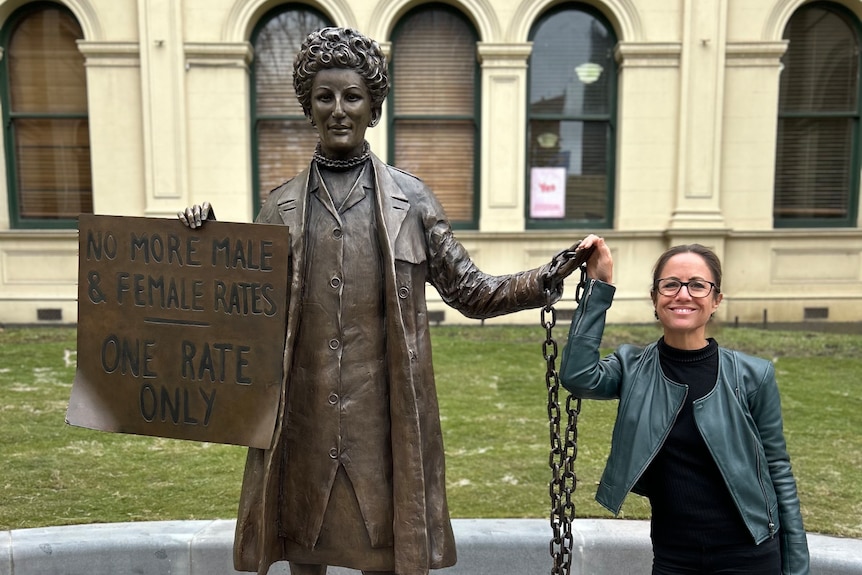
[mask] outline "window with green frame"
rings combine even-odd
[[[10,225],[15,228],[76,228],[79,213],[93,213],[90,146],[85,61],[75,42],[83,37],[82,29],[72,14],[66,8],[56,4],[41,2],[24,6],[12,14],[0,33],[3,56],[0,66],[0,87],[2,100]]]
[[[778,118],[774,205],[774,227],[856,227],[859,193],[860,45],[860,25],[856,16],[841,6],[822,2],[801,6],[791,17],[783,35],[789,46],[782,58]]]
[[[293,61],[307,35],[317,29],[332,25],[331,21],[320,12],[301,4],[284,4],[265,14],[253,32],[252,39],[254,54],[251,83],[252,118],[254,214],[258,213],[271,191],[308,166],[318,140],[317,132],[306,118],[296,97],[293,85]]]
[[[390,70],[393,89],[388,100],[391,163],[421,178],[433,191],[442,204],[453,228],[475,229],[478,225],[479,153],[479,71],[476,46],[478,36],[472,24],[462,13],[445,4],[432,3],[423,5],[406,14],[399,22],[393,34]]]
[[[540,17],[531,30],[532,50],[528,66],[529,88],[527,120],[526,226],[537,229],[571,227],[610,228],[612,224],[613,210],[617,70],[613,52],[617,42],[613,29],[599,11],[579,3],[566,3],[555,7]]]

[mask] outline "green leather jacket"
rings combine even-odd
[[[694,403],[695,421],[755,542],[759,544],[780,530],[783,575],[805,575],[809,574],[809,555],[797,492],[784,437],[779,393],[772,362],[720,347],[718,381],[714,390]],[[618,413],[612,437],[611,450],[596,495],[596,501],[617,515],[629,490],[639,494],[638,481],[664,442],[684,401],[689,387],[670,381],[661,371],[656,342],[642,348],[623,344],[613,353],[601,359],[599,350],[605,325],[605,315],[612,302],[615,287],[597,280],[589,280],[572,321],[560,368],[561,384],[575,396],[587,399],[619,399]]]

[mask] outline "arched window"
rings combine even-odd
[[[860,27],[857,18],[842,7],[827,3],[815,3],[802,6],[790,19],[784,34],[789,46],[782,59],[778,121],[774,207],[774,226],[781,227],[855,226],[859,199],[860,38]]]
[[[251,84],[253,156],[254,172],[255,216],[266,200],[270,192],[308,166],[318,139],[317,132],[305,117],[295,94],[293,83],[293,61],[302,43],[310,32],[333,24],[317,10],[301,4],[289,4],[280,6],[266,14],[257,25],[252,38],[254,53]]]
[[[604,17],[592,8],[581,4],[565,4],[556,7],[542,16],[532,28],[530,36],[533,46],[528,69],[529,81],[527,161],[527,227],[538,228],[569,227],[611,227],[613,212],[617,71],[613,53],[617,41],[613,30]]]
[[[392,93],[389,98],[390,137],[391,163],[419,177],[430,186],[444,207],[453,227],[476,228],[478,220],[478,183],[479,134],[478,105],[480,101],[476,44],[478,37],[474,27],[461,13],[446,5],[434,3],[422,5],[408,13],[399,23],[393,35],[391,62]]]
[[[3,59],[0,68],[10,223],[14,228],[75,228],[78,214],[93,212],[87,92],[84,58],[75,41],[83,38],[82,29],[72,14],[64,7],[49,3],[27,5],[13,14],[2,30]]]

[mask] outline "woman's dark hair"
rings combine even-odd
[[[311,119],[311,90],[315,76],[320,70],[334,68],[355,70],[364,80],[370,94],[372,110],[380,111],[390,88],[385,58],[377,42],[350,28],[326,27],[310,33],[303,43],[294,60],[294,74],[293,81],[296,95],[307,118]]]
[[[710,249],[700,244],[695,243],[675,246],[667,250],[658,258],[653,269],[653,280],[651,290],[651,298],[655,303],[657,294],[657,284],[662,271],[669,259],[679,254],[686,253],[693,253],[698,255],[703,259],[710,271],[717,289],[713,293],[713,298],[717,297],[721,290],[722,274],[721,262],[716,254]]]

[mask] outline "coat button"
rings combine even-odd
[[[330,286],[335,289],[337,289],[341,284],[341,279],[337,277],[333,277],[330,281]]]
[[[333,237],[336,239],[341,239],[343,235],[343,231],[339,228],[335,228],[332,233]]]
[[[333,393],[329,395],[328,400],[330,404],[334,405],[338,402],[339,396],[335,393]]]
[[[331,339],[329,342],[329,348],[333,350],[339,349],[338,348],[340,344],[339,340],[335,339]]]
[[[405,286],[403,286],[399,288],[398,293],[398,297],[401,299],[406,299],[409,295],[409,288]]]
[[[332,448],[329,450],[329,454],[330,458],[335,459],[338,457],[338,452],[336,448]]]

